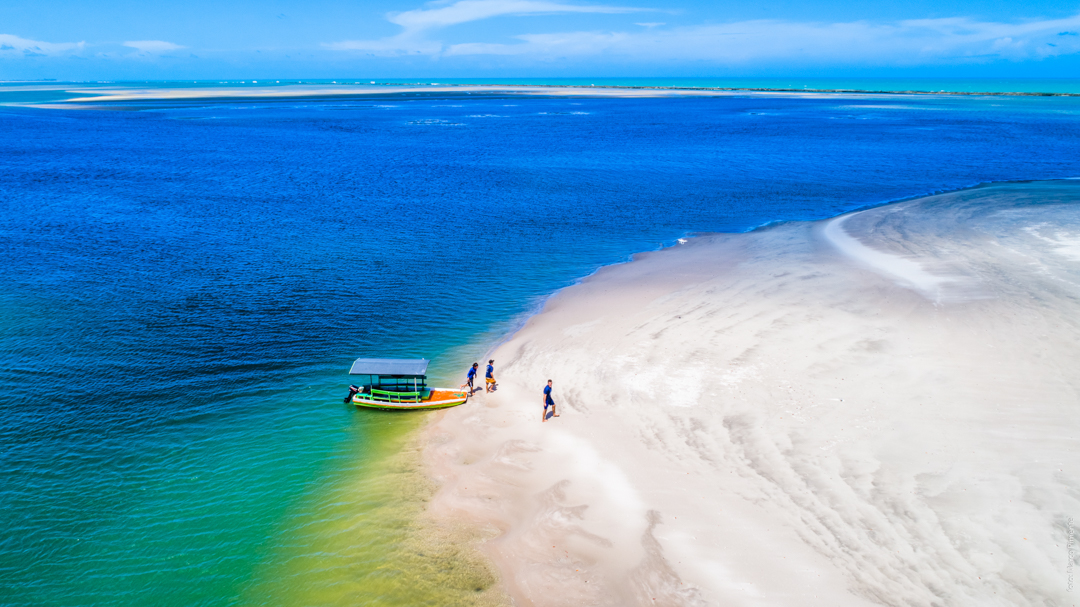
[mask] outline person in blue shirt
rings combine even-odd
[[[474,390],[474,380],[476,377],[478,370],[478,363],[474,362],[472,366],[469,370],[467,374],[467,381],[459,389],[463,389],[468,386],[470,396]]]
[[[549,379],[546,386],[543,391],[544,397],[544,410],[542,418],[542,422],[546,422],[547,416],[547,410],[550,405],[553,417],[559,417],[555,409],[555,403],[551,397],[552,387],[552,380]]]
[[[485,376],[486,382],[485,391],[489,393],[495,391],[496,385],[496,381],[493,374],[493,365],[494,361],[492,358],[488,363]]]

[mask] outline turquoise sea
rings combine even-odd
[[[692,88],[809,90],[837,90],[897,92],[902,91],[935,92],[1037,93],[1080,94],[1080,78],[1040,79],[1030,78],[839,78],[803,77],[739,78],[595,78],[455,79],[443,80],[437,79],[409,80],[379,79],[374,82],[395,82],[465,84],[508,84],[562,86],[653,87]]]
[[[347,98],[154,101],[97,104],[94,109],[33,108],[32,102],[61,100],[83,84],[0,85],[0,109],[0,264],[7,287],[0,292],[0,605],[451,605],[490,599],[492,574],[467,556],[431,539],[419,515],[428,492],[412,441],[428,413],[391,414],[344,406],[350,360],[360,356],[432,357],[435,383],[456,386],[470,364],[557,290],[601,267],[701,231],[745,231],[770,222],[824,218],[864,206],[986,182],[1080,177],[1080,97],[731,97],[651,99],[529,97],[507,94],[354,95]]]

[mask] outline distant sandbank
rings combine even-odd
[[[441,414],[427,429],[426,460],[442,486],[430,509],[436,516],[485,528],[496,538],[484,543],[517,605],[1072,605],[1071,571],[1080,551],[1072,549],[1080,508],[1080,181],[991,185],[879,207],[824,222],[782,224],[746,234],[706,235],[604,270],[557,295],[517,333],[493,351],[501,389]],[[561,416],[541,424],[541,387],[552,378]]]
[[[312,85],[294,84],[274,86],[226,86],[179,88],[140,88],[136,87],[88,88],[70,87],[73,97],[62,102],[47,104],[52,107],[110,102],[219,99],[273,99],[424,94],[507,94],[552,96],[627,97],[727,96],[736,95],[797,96],[801,97],[844,96],[948,95],[959,96],[1080,96],[1074,93],[926,91],[906,91],[838,89],[810,89],[701,87],[560,85],[434,84],[355,84]]]

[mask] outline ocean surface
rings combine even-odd
[[[382,413],[343,405],[350,362],[358,356],[432,357],[435,383],[456,386],[471,364],[554,292],[597,269],[701,231],[745,231],[770,222],[826,218],[856,208],[986,182],[1080,177],[1080,98],[1003,97],[562,99],[501,94],[439,95],[314,100],[129,102],[76,110],[0,105],[0,386],[0,605],[467,605],[482,576],[457,575],[452,564],[415,547],[416,519],[424,496],[410,488],[420,474],[403,454],[428,413]]]

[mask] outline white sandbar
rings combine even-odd
[[[178,88],[96,87],[83,89],[72,87],[68,89],[74,96],[58,106],[67,108],[98,102],[237,99],[245,100],[303,98],[448,94],[503,94],[533,96],[642,98],[696,96],[772,96],[808,98],[890,98],[905,94],[844,92],[816,92],[719,89],[656,88],[504,85],[315,85],[290,84],[277,86],[227,86]],[[44,108],[46,104],[34,104]]]
[[[844,215],[826,222],[822,231],[825,237],[841,252],[888,276],[893,276],[901,282],[921,292],[934,301],[941,301],[941,290],[943,285],[953,281],[950,277],[936,276],[926,271],[920,263],[901,256],[884,252],[867,246],[846,232],[842,225],[854,215]]]
[[[517,605],[1073,605],[1078,591],[1068,592],[1068,522],[1080,516],[1080,260],[1069,253],[1080,232],[1080,182],[1048,182],[985,187],[874,209],[831,224],[791,223],[747,234],[708,236],[607,269],[559,294],[493,354],[501,389],[441,414],[428,430],[427,458],[442,484],[431,511],[488,528],[493,539],[485,544]],[[541,387],[552,378],[561,416],[541,424]],[[947,274],[979,297],[928,297]]]

